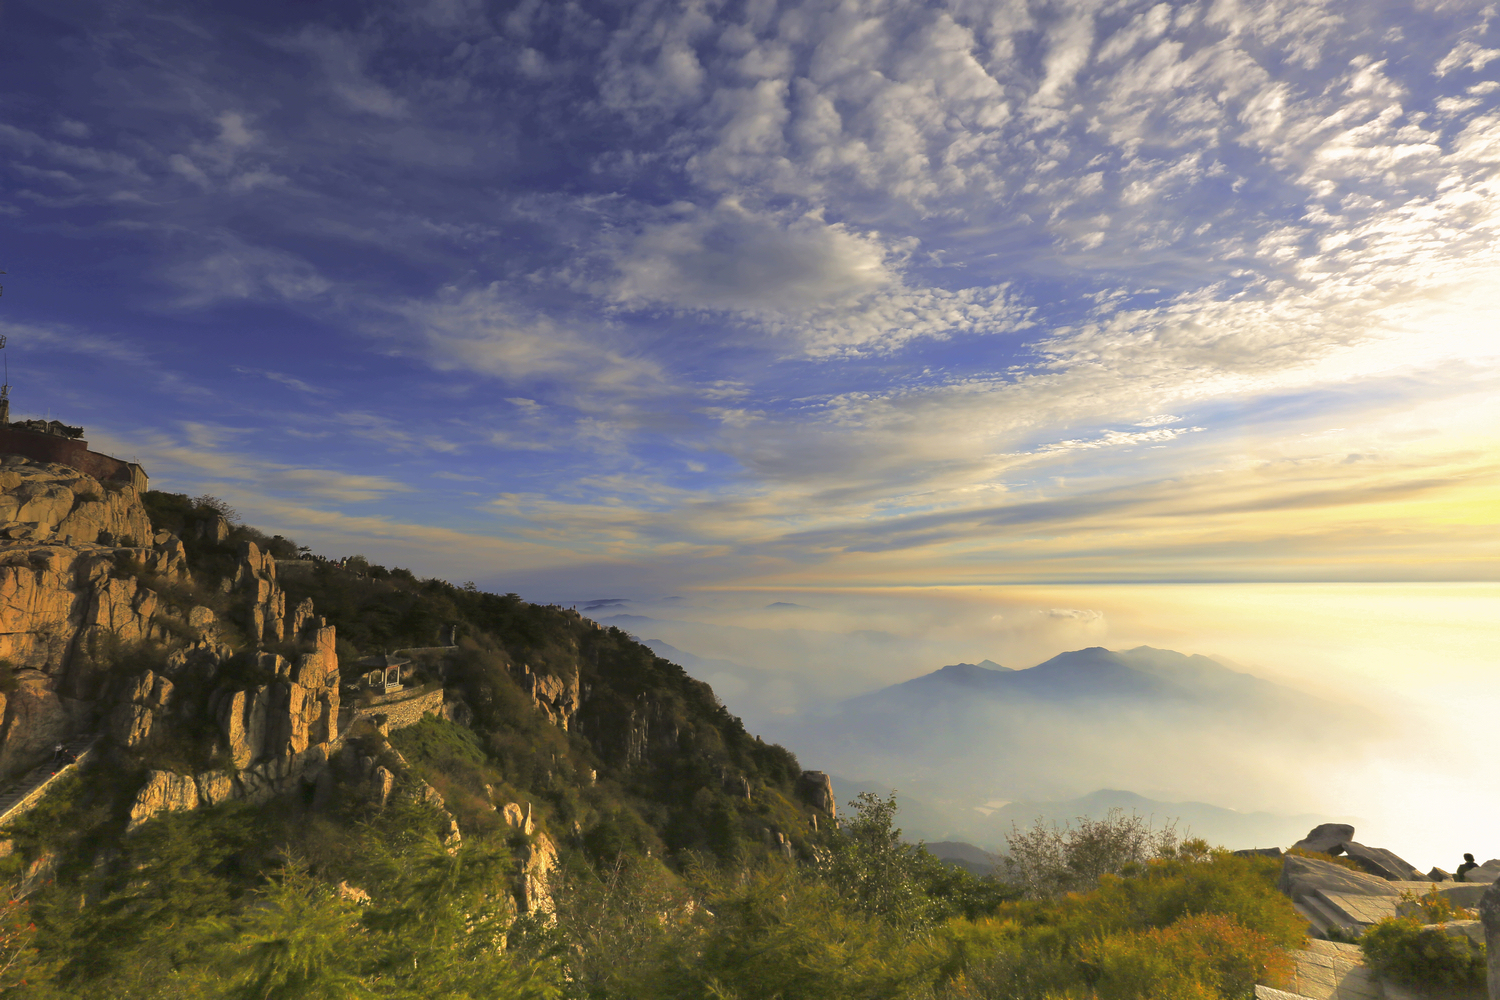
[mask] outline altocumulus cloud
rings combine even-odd
[[[1469,506],[1493,442],[1472,430],[1497,371],[1491,316],[1500,305],[1500,99],[1493,11],[1478,2],[1419,9],[1338,0],[1188,3],[779,2],[726,7],[691,2],[370,4],[359,16],[275,3],[255,15],[164,1],[147,14],[102,4],[73,6],[6,70],[46,99],[14,104],[0,131],[1,211],[74,275],[11,317],[17,329],[74,331],[129,357],[176,359],[159,378],[217,391],[241,428],[281,426],[277,410],[222,370],[285,373],[273,385],[295,397],[299,427],[236,438],[236,459],[276,489],[297,490],[327,427],[355,427],[337,401],[400,399],[400,420],[382,416],[310,503],[380,505],[420,518],[412,482],[477,476],[462,530],[543,539],[565,563],[580,551],[667,562],[713,554],[726,576],[850,560],[854,577],[942,567],[1079,565],[1081,538],[1094,543],[1096,566],[1213,541],[1229,550],[1341,565],[1353,543],[1327,525],[1352,504],[1394,533],[1413,509],[1380,515],[1359,493]],[[177,440],[194,392],[154,409],[131,401],[102,376],[78,395],[156,442],[185,478],[228,476]],[[1220,498],[1239,489],[1282,519],[1272,534],[1230,522]],[[1462,553],[1467,544],[1463,516],[1428,523],[1435,553]],[[109,241],[108,263],[66,252],[82,239]]]

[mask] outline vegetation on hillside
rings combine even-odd
[[[983,878],[941,863],[894,828],[895,799],[864,794],[841,813],[841,828],[817,823],[795,792],[801,766],[790,752],[753,737],[707,688],[618,629],[601,629],[572,612],[361,562],[310,562],[279,573],[290,606],[307,597],[338,631],[340,661],[352,680],[361,656],[434,644],[445,627],[458,625],[459,646],[429,666],[466,710],[380,736],[371,729],[350,735],[330,771],[339,781],[258,805],[238,802],[158,817],[127,836],[126,813],[145,766],[198,766],[212,747],[156,750],[157,760],[117,751],[69,781],[9,833],[15,851],[0,861],[0,875],[26,896],[8,907],[0,931],[0,996],[174,998],[558,998],[562,1000],[924,1000],[1244,997],[1254,982],[1278,982],[1305,925],[1275,888],[1276,860],[1237,857],[1118,814],[1072,828],[1016,831],[1008,870]],[[296,544],[235,523],[224,543],[207,542],[196,526],[226,512],[210,499],[148,493],[153,523],[183,536],[195,585],[172,599],[231,612],[220,586],[245,541],[295,560]],[[517,879],[544,834],[557,844],[551,911],[517,919]],[[540,712],[530,687],[538,676],[578,685],[581,701],[566,730]],[[382,803],[368,783],[347,778],[368,757],[398,773],[397,793]],[[100,650],[130,671],[156,662],[184,635],[158,647]],[[530,834],[503,820],[504,803],[528,805],[540,829]],[[423,787],[435,788],[464,834],[455,846]],[[229,637],[251,663],[243,636]]]

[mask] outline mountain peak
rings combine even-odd
[[[947,665],[925,676],[950,682],[966,683],[985,682],[995,675],[1013,673],[1013,669],[1004,667],[987,658],[979,664],[963,663]]]

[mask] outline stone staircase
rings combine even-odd
[[[49,762],[35,768],[24,776],[0,790],[0,828],[14,820],[36,805],[53,785],[65,775],[81,766],[92,754],[101,737],[98,733],[77,737],[64,745],[74,759],[72,763],[60,765]]]

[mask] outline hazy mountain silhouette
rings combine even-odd
[[[1347,754],[1381,731],[1382,721],[1365,710],[1323,699],[1231,668],[1211,658],[1142,646],[1117,652],[1098,647],[1065,652],[1028,669],[1008,669],[991,661],[955,664],[839,703],[829,712],[786,719],[771,734],[801,756],[869,785],[883,784],[913,793],[944,816],[944,824],[922,825],[939,839],[961,839],[994,846],[995,837],[947,836],[951,830],[984,831],[972,811],[996,800],[1035,802],[1066,801],[1094,788],[1136,788],[1162,801],[1213,801],[1222,807],[1298,812],[1300,784],[1311,774],[1307,764],[1323,755]]]
[[[931,673],[844,701],[841,712],[910,711],[978,697],[1013,701],[1022,700],[1081,706],[1096,702],[1182,703],[1235,712],[1289,711],[1301,715],[1340,711],[1334,704],[1227,667],[1211,658],[1142,646],[1121,652],[1094,647],[1063,653],[1026,670],[1009,669],[990,661],[949,665]]]

